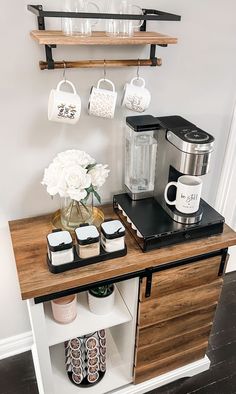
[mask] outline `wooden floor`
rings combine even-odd
[[[217,310],[216,317],[211,336],[208,352],[208,356],[212,362],[211,369],[194,377],[179,381],[148,393],[151,394],[186,394],[190,393],[203,394],[236,394],[236,272],[226,275],[223,289],[219,306]],[[35,376],[31,353],[28,352],[0,361],[0,394],[38,394],[37,386]]]

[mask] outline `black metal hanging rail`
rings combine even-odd
[[[157,10],[149,9],[142,9],[144,14],[121,14],[99,13],[63,12],[65,11],[44,11],[42,5],[28,5],[27,7],[30,12],[34,13],[37,17],[39,30],[45,30],[45,18],[50,18],[54,17],[58,18],[71,18],[102,19],[137,20],[144,20],[143,24],[140,29],[140,31],[146,31],[147,22],[148,20],[157,21],[181,21],[181,16]],[[54,61],[52,53],[52,49],[57,47],[55,44],[46,44],[45,47],[46,61],[39,63],[41,70],[49,69],[70,68],[78,68],[82,67],[86,68],[95,67],[101,67],[105,60],[81,61]],[[150,55],[149,59],[125,60],[106,60],[106,66],[111,67],[143,66],[153,66],[151,67],[161,66],[162,60],[156,57],[156,45],[163,47],[167,47],[168,44],[150,44]]]

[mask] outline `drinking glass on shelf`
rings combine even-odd
[[[138,24],[136,20],[120,20],[119,35],[124,37],[133,35],[135,30],[139,29],[142,26],[143,22],[142,20],[138,21]],[[142,8],[136,5],[131,4],[129,0],[122,0],[120,6],[120,13],[123,14],[143,14]]]
[[[106,22],[106,34],[113,36],[123,36],[121,37],[131,36],[134,34],[134,30],[139,28],[143,23],[141,20],[138,24],[134,20],[112,19],[107,19]],[[107,8],[106,12],[112,14],[136,14],[138,9],[138,14],[143,14],[142,9],[138,6],[134,5],[128,0],[123,0],[119,2],[118,0],[110,0],[107,4]]]
[[[82,18],[62,18],[62,30],[64,34],[69,35],[90,36],[92,33],[92,29],[96,24],[98,22],[90,19]],[[100,9],[98,5],[93,1],[81,0],[66,0],[65,3],[64,11],[69,12],[96,12],[100,13]],[[95,10],[92,10],[94,6]]]
[[[115,36],[119,35],[120,20],[116,19],[107,19],[105,23],[106,28],[105,26],[106,34],[109,36]],[[118,0],[109,0],[108,2],[107,0],[106,13],[113,14],[120,14],[120,5]]]

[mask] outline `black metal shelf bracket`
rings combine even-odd
[[[146,31],[147,23],[148,20],[157,21],[181,21],[181,16],[175,14],[167,13],[162,11],[150,9],[143,9],[143,15],[133,14],[121,14],[99,13],[66,12],[62,11],[44,11],[42,5],[28,5],[27,8],[28,10],[37,16],[38,26],[38,30],[45,30],[45,17],[53,18],[51,17],[70,18],[103,19],[144,20],[143,24],[140,28],[140,31]],[[52,48],[56,48],[56,45],[45,45],[46,64],[47,64],[46,68],[50,70],[55,69],[55,64],[52,52]],[[151,66],[154,67],[160,65],[156,56],[156,44],[150,44],[150,56]],[[167,47],[167,44],[157,44],[162,47]]]

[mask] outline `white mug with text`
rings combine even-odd
[[[177,210],[182,213],[187,214],[192,214],[198,211],[199,207],[202,187],[202,181],[199,177],[186,175],[182,175],[184,176],[179,177],[177,182],[169,182],[165,189],[164,195],[166,203],[170,205],[175,205]],[[171,186],[175,186],[177,189],[176,198],[174,201],[170,201],[167,195],[168,191]]]

